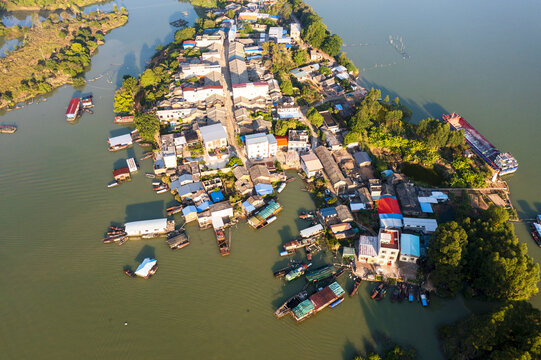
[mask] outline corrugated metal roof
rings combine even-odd
[[[224,200],[224,196],[222,192],[223,191],[217,190],[219,191],[214,191],[209,194],[213,202],[216,203]]]
[[[281,205],[278,203],[274,201],[271,201],[265,208],[258,213],[258,217],[259,216],[264,219],[266,219],[274,214],[277,210],[281,208]]]
[[[432,208],[431,203],[427,202],[419,202],[421,209],[422,212],[425,213],[433,213],[433,209]]]
[[[369,236],[361,235],[357,244],[357,252],[359,257],[363,256],[364,257],[377,257],[379,246],[379,242],[377,237],[373,236]]]
[[[337,215],[337,212],[335,208],[333,207],[327,207],[329,208],[324,208],[320,209],[320,213],[322,217],[327,217]]]
[[[109,138],[109,140],[108,141],[111,146],[123,145],[128,144],[132,144],[132,138],[131,134],[126,134],[118,136]]]
[[[420,240],[419,236],[411,234],[403,233],[402,232],[400,242],[400,251],[401,255],[414,256],[420,257]]]
[[[134,236],[160,232],[165,232],[167,228],[167,218],[159,218],[161,219],[143,220],[144,221],[129,222],[125,224],[125,231],[128,236]]]
[[[315,309],[313,303],[308,299],[302,302],[293,309],[294,314],[297,319],[301,319],[312,313]]]
[[[304,229],[300,231],[300,236],[303,237],[309,237],[322,231],[323,231],[323,226],[320,224],[318,224],[305,229]]]
[[[329,287],[334,293],[337,297],[342,296],[345,292],[343,288],[336,282],[333,282],[333,283],[329,285]]]
[[[207,142],[216,140],[224,138],[227,138],[227,136],[225,128],[222,124],[214,124],[212,125],[204,126],[199,129],[204,142]]]

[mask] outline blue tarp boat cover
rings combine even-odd
[[[224,196],[222,192],[223,191],[217,190],[219,191],[214,191],[209,194],[211,198],[211,200],[215,203],[219,202],[224,200]]]
[[[268,195],[272,194],[274,190],[271,184],[256,184],[255,187],[256,193],[261,196]]]

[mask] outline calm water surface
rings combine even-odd
[[[106,189],[112,170],[130,156],[141,157],[140,147],[117,153],[106,152],[106,137],[128,131],[113,124],[112,97],[124,74],[139,75],[159,44],[170,42],[175,29],[168,24],[186,10],[191,21],[196,17],[190,6],[173,0],[144,1],[136,0],[118,4],[130,10],[130,23],[112,32],[93,60],[87,79],[102,77],[79,91],[67,86],[57,90],[44,102],[1,115],[0,123],[18,123],[18,133],[0,138],[0,217],[1,221],[0,254],[3,272],[0,341],[4,359],[126,358],[244,359],[253,358],[348,359],[357,351],[376,346],[389,336],[399,342],[415,345],[424,359],[440,359],[435,331],[439,323],[452,321],[480,305],[458,299],[451,301],[435,300],[428,310],[414,304],[375,303],[368,300],[369,286],[362,286],[360,295],[299,325],[289,318],[278,320],[272,315],[275,307],[302,287],[302,279],[287,286],[272,277],[272,271],[285,262],[277,254],[282,243],[293,238],[306,224],[296,218],[299,212],[314,206],[299,180],[290,183],[279,199],[285,208],[274,224],[256,233],[242,223],[233,230],[232,254],[225,259],[219,256],[213,232],[187,226],[192,245],[176,252],[170,251],[162,239],[129,242],[121,247],[100,243],[109,222],[124,222],[164,216],[170,195],[156,195],[144,173],[152,168],[147,160],[132,182],[113,189]],[[513,199],[520,211],[530,216],[540,210],[541,196],[535,182],[537,150],[534,145],[539,133],[536,123],[539,73],[534,66],[539,50],[533,11],[523,11],[499,1],[492,5],[495,13],[461,2],[449,7],[426,2],[370,4],[343,0],[329,2],[321,0],[308,2],[325,16],[325,22],[349,44],[372,43],[347,50],[359,67],[368,69],[362,73],[364,80],[398,94],[414,108],[418,118],[451,110],[461,112],[497,144],[517,155],[522,168],[512,179]],[[71,95],[93,92],[96,105],[94,115],[85,114],[77,124],[68,124],[64,119],[65,108]],[[127,279],[120,271],[124,265],[134,266],[147,255],[158,258],[161,268],[151,281]],[[412,59],[404,62],[386,42],[389,34],[402,36]],[[518,226],[520,237],[539,255],[523,228]],[[386,68],[369,69],[374,64],[398,63]]]

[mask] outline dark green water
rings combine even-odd
[[[286,287],[271,274],[285,260],[278,257],[279,246],[307,226],[295,217],[303,210],[314,206],[299,180],[290,183],[279,199],[285,209],[274,224],[256,233],[244,224],[233,230],[232,255],[220,258],[213,233],[187,226],[192,245],[176,252],[170,251],[162,239],[129,242],[121,247],[100,243],[109,222],[122,222],[164,216],[170,195],[155,195],[143,173],[151,168],[147,161],[132,182],[111,190],[106,188],[113,168],[129,156],[141,156],[139,147],[115,153],[106,152],[106,138],[123,130],[113,124],[112,97],[124,74],[139,75],[157,45],[169,42],[174,30],[168,23],[187,10],[192,21],[196,15],[188,5],[172,0],[145,1],[134,0],[121,4],[130,10],[130,23],[112,32],[93,60],[87,79],[104,76],[81,90],[95,94],[95,115],[84,115],[78,124],[69,125],[64,119],[65,106],[75,91],[72,87],[61,87],[44,102],[1,115],[0,123],[18,123],[18,133],[0,137],[0,258],[3,269],[0,338],[3,359],[141,359],[145,358],[222,359],[292,359],[349,359],[355,352],[380,344],[385,336],[416,346],[424,359],[440,359],[435,331],[439,323],[452,321],[481,304],[435,300],[429,310],[413,304],[376,303],[368,299],[369,286],[362,286],[359,296],[347,300],[335,309],[328,309],[299,325],[289,318],[278,320],[272,315],[275,307],[302,287],[301,279]],[[359,67],[395,59],[400,65],[362,73],[366,80],[399,94],[410,103],[432,103],[461,112],[497,144],[515,154],[521,163],[520,172],[511,179],[514,199],[520,211],[533,214],[541,201],[536,181],[536,117],[538,89],[532,85],[540,73],[533,68],[536,43],[532,36],[518,45],[511,41],[528,33],[507,24],[500,55],[504,64],[491,58],[488,50],[482,64],[473,44],[486,45],[486,33],[503,31],[496,21],[473,33],[463,18],[457,25],[455,13],[427,2],[372,4],[341,0],[328,5],[325,1],[309,1],[325,18],[326,23],[349,43],[380,41],[381,45],[348,50]],[[156,256],[161,269],[150,281],[129,279],[120,272],[124,265],[134,266],[144,256]],[[412,59],[403,64],[386,42],[389,33],[403,36]],[[442,51],[471,55],[449,68]],[[523,26],[539,26],[527,21],[535,14],[509,6],[509,15],[521,13]],[[419,39],[419,5],[424,8],[425,35]],[[478,71],[487,68],[499,73],[496,80]],[[468,3],[453,4],[453,10],[470,11]],[[523,228],[519,227],[520,238],[532,244]],[[504,85],[495,98],[494,80]],[[487,17],[486,8],[476,10],[479,18]],[[521,57],[511,53],[519,48],[525,51]],[[339,11],[338,5],[351,7],[352,11]],[[422,74],[426,67],[442,70]],[[532,66],[516,69],[515,64]]]

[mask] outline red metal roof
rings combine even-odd
[[[80,99],[78,98],[73,98],[71,99],[66,112],[66,115],[75,115],[78,110],[79,105],[80,103]]]
[[[275,138],[277,141],[277,146],[279,147],[284,146],[288,146],[288,136],[276,136],[275,134]]]
[[[318,292],[314,294],[309,298],[312,302],[316,310],[323,308],[328,305],[337,298],[336,294],[328,287],[325,287],[325,288]]]
[[[117,169],[113,171],[113,175],[116,179],[117,176],[128,174],[128,175],[130,174],[129,170],[130,169],[126,167],[124,168]]]
[[[391,196],[387,196],[389,197],[383,197],[376,201],[378,206],[378,214],[401,214],[398,202],[396,198]]]

